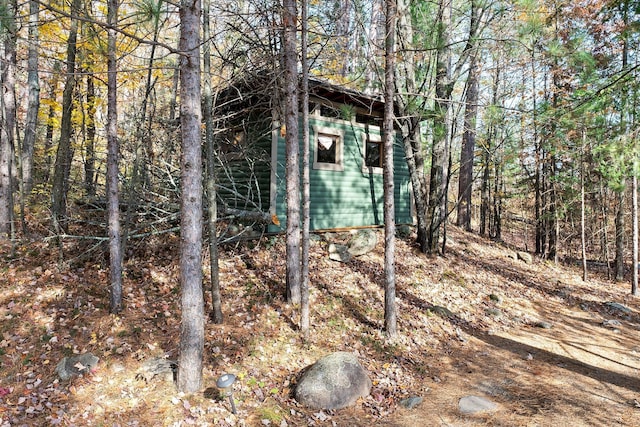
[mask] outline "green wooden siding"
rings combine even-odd
[[[362,134],[367,128],[370,135],[380,137],[380,131],[378,127],[362,125],[335,119],[314,118],[310,120],[312,141],[315,135],[313,131],[314,126],[335,129],[343,133],[343,171],[310,169],[310,191],[311,195],[310,226],[312,230],[378,225],[384,224],[383,211],[383,177],[381,173],[372,173],[363,169],[364,138]],[[394,149],[395,195],[396,223],[412,223],[411,198],[408,171],[402,146],[396,142]],[[277,177],[276,212],[281,224],[280,228],[274,225],[270,226],[270,231],[283,231],[286,226],[285,149],[284,139],[279,136],[277,156]],[[310,164],[313,165],[314,147],[312,143]]]

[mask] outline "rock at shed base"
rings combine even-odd
[[[372,384],[365,370],[353,354],[345,352],[335,352],[318,360],[302,374],[295,389],[295,399],[306,406],[315,409],[339,409],[353,405],[358,398],[369,395]]]
[[[354,234],[350,240],[348,246],[348,252],[353,256],[360,256],[370,252],[374,250],[378,242],[377,233],[372,230],[360,230]]]
[[[347,246],[338,244],[333,244],[333,243],[329,245],[329,259],[340,262],[347,263],[351,260],[352,256],[348,251]]]

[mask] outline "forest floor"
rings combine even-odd
[[[284,302],[285,252],[283,237],[271,237],[222,248],[219,259],[225,324],[206,323],[203,392],[187,395],[179,394],[170,380],[136,380],[136,372],[144,361],[153,356],[177,358],[180,326],[178,236],[164,236],[128,246],[123,311],[119,315],[108,314],[108,269],[103,246],[92,240],[67,240],[62,253],[53,242],[40,239],[19,242],[11,259],[9,245],[0,246],[0,426],[43,425],[86,426],[308,426],[479,426],[640,426],[640,301],[630,296],[630,284],[609,282],[594,272],[590,281],[582,282],[580,269],[535,259],[531,265],[513,257],[515,248],[449,227],[448,253],[443,258],[420,255],[410,239],[398,239],[396,271],[400,338],[386,345],[383,330],[383,247],[345,264],[327,260],[327,242],[346,239],[349,235],[323,234],[311,242],[311,336],[307,344],[300,341],[295,310]],[[338,350],[354,352],[371,375],[373,393],[350,408],[336,411],[312,411],[297,404],[291,394],[298,373],[320,357]],[[101,358],[96,373],[62,381],[56,376],[55,366],[64,356],[90,352]],[[457,401],[468,394],[487,398],[498,404],[498,410],[473,416],[461,415]],[[233,415],[214,385],[217,378],[228,371],[238,376],[234,396],[239,411]],[[412,396],[424,398],[418,407],[406,410],[398,402]],[[623,304],[628,313],[609,302]]]

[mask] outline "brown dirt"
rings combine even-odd
[[[296,311],[282,300],[284,276],[284,243],[276,237],[223,249],[220,262],[226,324],[207,324],[203,392],[181,396],[171,383],[136,381],[135,372],[145,358],[158,355],[177,357],[179,337],[179,299],[176,237],[158,239],[131,249],[125,282],[125,311],[118,315],[108,314],[106,263],[101,252],[85,241],[66,243],[63,263],[57,250],[37,241],[19,245],[16,258],[3,261],[0,291],[0,426],[39,425],[123,425],[301,426],[310,425],[366,426],[479,425],[522,426],[640,425],[640,378],[639,305],[626,283],[615,284],[596,277],[583,283],[578,270],[537,260],[531,266],[512,258],[513,249],[452,228],[447,257],[424,257],[407,241],[397,241],[397,284],[400,338],[388,344],[383,335],[382,247],[345,265],[326,260],[327,239],[313,241],[311,265],[312,336],[305,344],[298,338]],[[298,372],[322,355],[339,350],[354,351],[371,374],[374,385],[371,395],[351,408],[338,411],[312,411],[301,407],[290,397]],[[55,365],[64,355],[89,351],[101,357],[100,370],[94,375],[61,382],[54,376]],[[468,394],[489,398],[499,405],[498,411],[469,417],[459,414],[457,401]],[[214,386],[216,378],[224,372],[233,372],[240,378],[234,394],[240,412],[234,416]],[[423,396],[424,402],[415,409],[403,409],[398,402],[409,396]],[[632,310],[625,315],[605,304],[613,300]],[[550,330],[535,326],[540,320],[552,324]],[[330,235],[330,241],[346,239],[349,235]]]

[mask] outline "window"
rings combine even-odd
[[[365,166],[372,167],[383,168],[383,146],[381,141],[368,140],[366,141],[365,156]]]
[[[378,135],[362,132],[362,139],[364,142],[364,147],[363,172],[368,173],[382,173],[384,165],[384,151],[382,139],[380,135]]]
[[[314,148],[314,158],[313,169],[323,170],[344,171],[342,159],[343,155],[343,133],[336,129],[320,127],[314,127]]]

